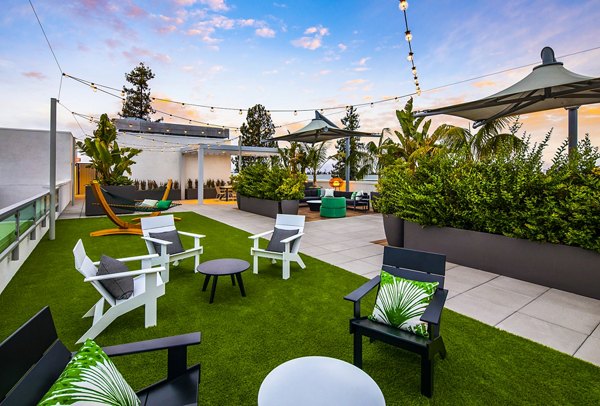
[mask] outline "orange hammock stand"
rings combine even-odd
[[[94,179],[91,184],[91,187],[95,197],[105,212],[107,216],[118,228],[98,230],[90,233],[92,237],[112,235],[142,235],[142,232],[140,222],[140,218],[133,219],[133,222],[128,222],[123,220],[117,216],[106,199],[98,181]],[[162,200],[167,200],[172,184],[172,180],[169,178]],[[150,213],[150,217],[158,216],[163,212],[157,211]]]

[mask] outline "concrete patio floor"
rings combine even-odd
[[[600,300],[590,298],[447,262],[446,287],[450,293],[445,306],[454,311],[600,366]],[[385,238],[381,214],[370,214],[360,216],[309,222],[305,226],[306,236],[302,238],[301,252],[367,278],[375,277],[381,269],[384,246],[372,242]],[[176,207],[168,212],[193,211],[213,219],[254,234],[272,229],[274,224],[273,219],[238,210],[234,205],[184,205]],[[78,200],[77,204],[67,208],[60,218],[80,218],[82,214],[82,203]],[[291,281],[295,271],[293,265]]]

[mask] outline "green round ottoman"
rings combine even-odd
[[[323,197],[321,200],[320,214],[322,217],[333,218],[338,218],[346,216],[346,201],[345,197]]]

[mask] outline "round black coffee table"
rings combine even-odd
[[[321,201],[322,200],[308,200],[306,203],[308,204],[310,212],[311,211],[317,212],[320,211]]]
[[[248,269],[250,265],[247,261],[236,259],[227,258],[225,259],[218,259],[205,262],[201,264],[197,267],[197,272],[205,275],[202,291],[206,291],[211,275],[213,278],[213,283],[209,303],[213,303],[217,282],[219,276],[230,275],[234,287],[235,285],[235,279],[237,279],[241,294],[244,298],[246,296],[241,273]]]

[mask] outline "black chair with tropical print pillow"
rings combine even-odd
[[[362,336],[370,337],[371,341],[378,340],[415,353],[421,356],[421,394],[431,398],[433,391],[433,364],[435,355],[439,354],[443,360],[446,355],[446,349],[440,333],[441,315],[448,292],[444,287],[446,255],[386,246],[384,252],[382,274],[370,280],[343,299],[354,302],[354,317],[350,321],[350,333],[354,335],[354,364],[361,369],[363,361],[362,350]],[[377,287],[377,297],[375,307],[372,314],[368,316],[361,316],[360,300]]]

